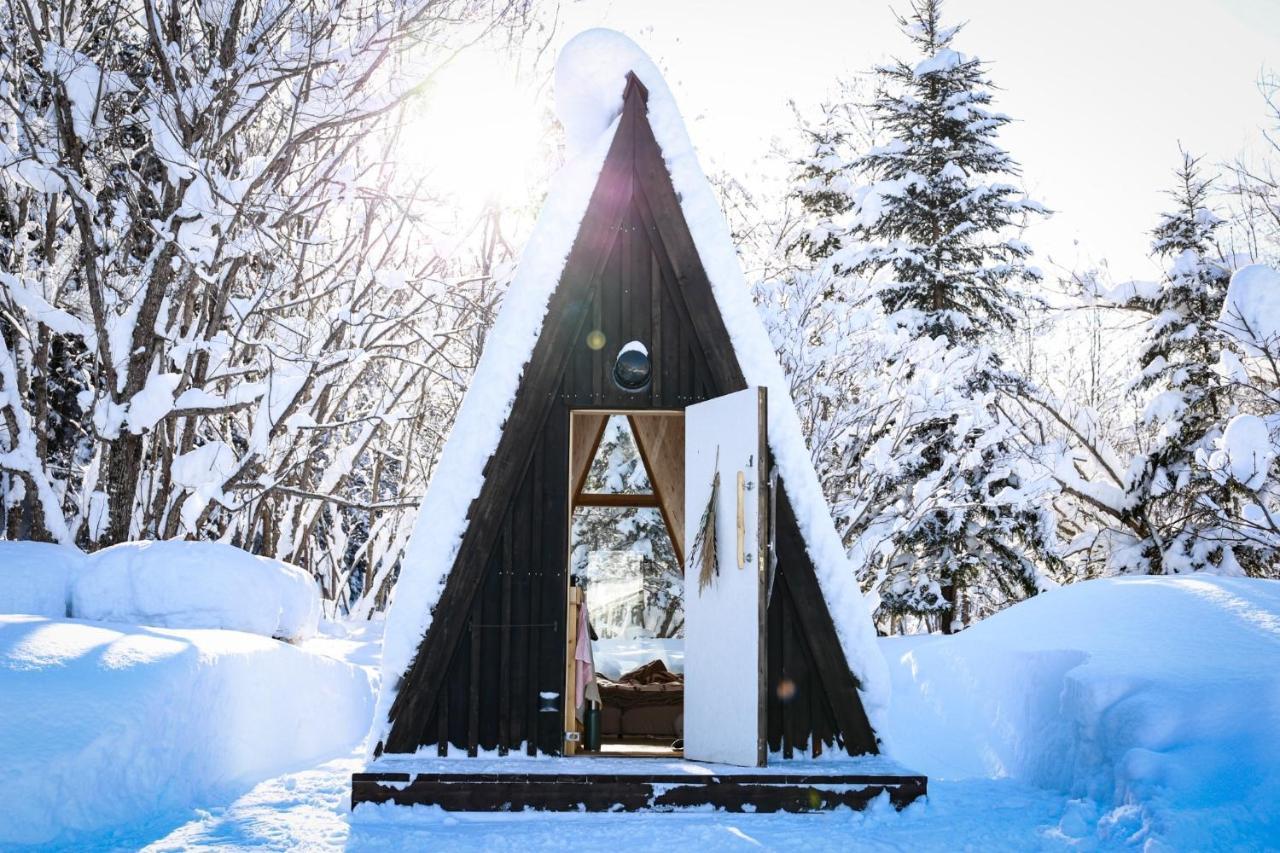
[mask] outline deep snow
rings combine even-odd
[[[34,843],[76,847],[111,844],[125,828],[174,824],[189,817],[194,805],[227,801],[264,778],[346,752],[364,737],[372,711],[374,691],[371,672],[326,654],[338,640],[328,637],[315,652],[253,634],[223,630],[176,630],[6,614],[0,620],[0,844]]]
[[[928,636],[880,640],[892,662],[893,704],[886,733],[903,764],[929,774],[930,797],[897,814],[881,803],[864,814],[845,811],[815,815],[740,815],[695,811],[667,814],[447,814],[437,809],[363,805],[349,813],[349,774],[366,766],[362,751],[265,781],[234,801],[205,799],[182,826],[146,826],[100,838],[101,845],[171,850],[222,848],[499,850],[562,849],[575,836],[601,849],[669,851],[674,845],[712,849],[911,850],[1257,850],[1280,849],[1275,791],[1280,760],[1275,732],[1280,719],[1280,582],[1195,575],[1089,581],[1038,596],[952,637]],[[362,637],[328,641],[368,652]]]
[[[77,618],[176,628],[224,628],[292,640],[305,639],[315,634],[321,610],[318,586],[307,572],[289,564],[214,542],[161,541],[121,543],[89,555],[86,568],[72,587],[72,612]]]
[[[317,629],[321,607],[318,586],[302,568],[216,542],[148,541],[122,543],[87,555],[77,549],[43,543],[0,541],[0,612],[174,628],[223,628],[297,641],[313,636]]]
[[[1063,587],[1014,606],[953,637],[913,637],[881,641],[892,664],[894,703],[884,735],[898,761],[929,773],[932,779],[1007,778],[1063,793],[1080,802],[1064,819],[1078,833],[1110,839],[1164,839],[1182,848],[1280,846],[1280,581],[1201,575],[1099,579]]]
[[[58,618],[71,615],[71,586],[84,568],[84,555],[79,550],[59,545],[26,541],[20,542],[0,542],[0,613],[18,613]]]

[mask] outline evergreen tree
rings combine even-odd
[[[887,317],[893,341],[877,371],[903,377],[891,385],[864,380],[876,398],[862,398],[878,427],[856,464],[873,478],[880,500],[853,535],[853,547],[872,570],[887,612],[932,615],[946,631],[961,625],[987,605],[977,600],[977,586],[991,592],[992,607],[1044,588],[1043,568],[1057,562],[1055,527],[1044,496],[1050,481],[1034,466],[1035,449],[1021,446],[1016,426],[1000,413],[1000,389],[1022,381],[1003,368],[993,346],[998,336],[1009,333],[1027,296],[1016,288],[1038,282],[1041,274],[1027,263],[1032,250],[1015,235],[1027,215],[1046,212],[1016,186],[1017,164],[996,143],[996,134],[1011,119],[990,109],[991,95],[983,64],[951,48],[959,27],[943,27],[939,0],[917,0],[901,23],[918,54],[913,62],[897,61],[878,69],[880,85],[870,112],[888,141],[859,154],[840,153],[840,138],[822,126],[812,133],[813,153],[799,164],[800,196],[814,220],[798,246],[816,263],[827,265],[844,283],[831,297],[877,306]]]
[[[910,17],[898,19],[920,57],[914,64],[899,60],[878,69],[881,84],[872,110],[890,141],[865,153],[856,164],[873,182],[857,191],[847,247],[835,255],[836,266],[872,281],[872,290],[887,311],[916,321],[918,335],[943,336],[952,344],[989,342],[991,334],[1010,331],[1023,296],[1013,285],[1039,282],[1041,273],[1026,264],[1032,249],[1012,234],[1028,215],[1046,212],[1013,183],[1018,173],[1016,162],[995,142],[999,130],[1011,119],[991,110],[991,86],[981,62],[950,47],[960,27],[942,27],[940,0],[917,0]]]
[[[853,204],[859,178],[856,150],[872,146],[876,133],[874,117],[862,104],[863,90],[858,82],[840,81],[837,98],[819,105],[817,121],[809,121],[797,114],[800,124],[799,131],[808,147],[807,153],[796,161],[797,196],[801,199],[807,218],[807,227],[797,242],[811,259],[824,259],[838,249],[848,239],[848,229],[843,223]],[[836,291],[828,289],[827,296],[836,296]]]
[[[1215,233],[1225,222],[1207,207],[1212,183],[1200,178],[1197,159],[1184,152],[1173,192],[1174,210],[1163,215],[1153,234],[1152,253],[1167,265],[1163,280],[1151,286],[1134,285],[1125,307],[1150,315],[1138,361],[1141,372],[1130,388],[1135,393],[1154,392],[1144,416],[1154,433],[1149,450],[1135,460],[1127,490],[1129,510],[1138,527],[1148,532],[1135,568],[1159,574],[1219,566],[1224,558],[1223,538],[1215,520],[1231,499],[1228,488],[1195,463],[1196,455],[1210,453],[1231,413],[1230,384],[1217,368],[1226,341],[1217,324],[1231,274],[1217,247]]]

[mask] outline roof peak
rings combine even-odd
[[[638,95],[644,105],[669,100],[662,72],[642,48],[622,33],[605,29],[591,29],[576,35],[563,46],[556,63],[554,78],[556,113],[565,131],[567,154],[572,158],[590,149],[610,127],[631,95]]]
[[[626,85],[623,92],[623,102],[632,96],[633,92],[638,94],[642,101],[647,104],[649,95],[648,89],[639,78],[635,71],[628,71],[626,75]]]

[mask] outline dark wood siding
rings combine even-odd
[[[570,411],[578,408],[675,409],[746,387],[644,114],[643,89],[629,88],[623,120],[555,296],[499,446],[486,469],[486,481],[471,511],[471,522],[431,626],[395,701],[386,751],[410,752],[425,744],[468,751],[525,749],[560,754],[563,734],[559,703],[541,697],[563,691],[568,547],[568,451]],[[779,501],[779,577],[768,615],[769,640],[767,730],[770,749],[787,751],[839,744],[854,752],[874,751],[875,743],[837,643],[784,489]],[[656,370],[649,390],[636,396],[615,387],[610,375],[619,347],[633,339],[646,344]],[[796,688],[786,702],[777,691],[784,678]],[[589,346],[594,332],[603,335],[603,347]]]

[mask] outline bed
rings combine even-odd
[[[662,660],[654,660],[620,675],[616,680],[597,675],[597,683],[601,696],[601,735],[607,739],[630,738],[672,740],[683,736],[683,675],[669,671]]]

